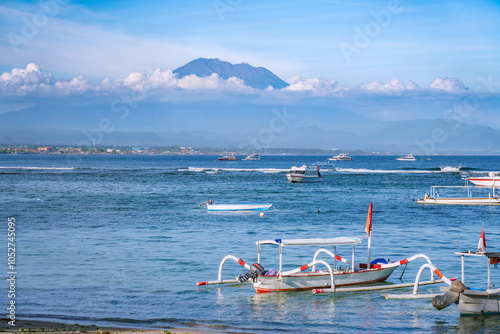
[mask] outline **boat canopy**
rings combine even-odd
[[[500,252],[483,252],[485,253],[466,251],[468,252],[455,252],[456,255],[469,256],[475,256],[491,258],[500,258]]]
[[[285,246],[307,246],[330,245],[355,245],[361,243],[361,239],[352,237],[338,237],[336,238],[325,238],[303,239],[281,239],[267,240],[257,241],[255,245],[271,244]]]

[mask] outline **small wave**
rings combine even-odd
[[[360,169],[352,168],[335,168],[336,172],[353,173],[363,174],[378,173],[384,174],[395,173],[421,174],[444,173],[449,173],[453,172],[457,173],[463,171],[462,167],[455,167],[448,166],[444,167],[439,167],[427,169],[408,169],[386,170],[368,169],[358,168]]]
[[[459,172],[461,171],[461,167],[457,167],[448,166],[444,167],[441,167],[440,170],[442,172]]]
[[[182,168],[178,169],[178,171],[183,172],[200,172],[211,173],[220,171],[233,172],[251,172],[272,173],[278,173],[287,172],[290,170],[289,169],[267,168],[253,168],[255,169],[249,168],[216,168],[196,167],[190,167],[186,168]]]
[[[26,167],[16,166],[10,167],[4,166],[0,166],[0,169],[12,169],[31,170],[74,170],[77,168],[73,167]]]

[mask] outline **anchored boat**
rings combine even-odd
[[[213,204],[211,200],[209,200],[206,202],[201,204],[200,207],[206,205],[207,211],[266,211],[274,205],[271,203],[253,203],[247,204],[249,203],[237,204]]]
[[[231,155],[228,155],[221,157],[218,158],[219,161],[236,161],[238,160],[235,156],[234,154],[229,154]]]
[[[261,160],[263,159],[259,156],[260,155],[256,153],[254,154],[248,155],[247,157],[242,160],[253,161]]]
[[[498,193],[495,193],[495,189],[496,188],[492,187],[492,192],[489,192],[487,197],[472,197],[472,192],[474,189],[479,190],[485,190],[477,186],[467,186],[431,186],[430,191],[430,195],[426,193],[424,197],[417,200],[417,204],[425,204],[458,205],[500,205],[500,198]],[[446,189],[463,189],[467,190],[467,197],[440,197],[439,190],[443,190]]]
[[[500,252],[486,252],[486,243],[483,229],[479,240],[478,251],[474,252],[469,251],[465,252],[455,252],[455,254],[461,256],[461,280],[449,279],[443,275],[433,266],[428,266],[431,270],[440,276],[449,286],[445,293],[440,295],[436,294],[418,295],[418,289],[414,289],[413,294],[386,295],[386,299],[403,299],[426,298],[432,298],[432,304],[436,309],[440,310],[447,307],[452,304],[455,303],[460,314],[465,315],[494,314],[500,314],[500,288],[493,289],[494,285],[490,283],[490,268],[492,264],[496,267],[500,260]],[[471,257],[475,259],[486,259],[487,269],[487,283],[486,288],[473,288],[465,285],[465,257]],[[477,276],[476,270],[472,275]]]
[[[312,166],[308,167],[304,165],[300,167],[293,166],[289,172],[286,176],[290,182],[303,183],[320,182],[324,180],[319,170],[319,166]]]
[[[467,180],[478,186],[493,187],[499,187],[500,185],[500,172],[469,172],[467,176]]]
[[[396,158],[396,160],[401,161],[416,161],[416,159],[412,154],[408,154],[408,155],[402,157]]]
[[[198,282],[198,286],[217,284],[238,283],[250,282],[254,287],[257,293],[305,290],[311,290],[315,293],[334,292],[346,291],[339,287],[344,286],[366,284],[384,281],[400,266],[408,263],[418,258],[424,258],[428,263],[432,263],[427,256],[420,254],[395,262],[388,262],[383,259],[370,260],[371,238],[371,223],[372,207],[371,204],[367,220],[368,248],[367,263],[355,262],[355,246],[361,243],[361,239],[353,237],[319,238],[311,239],[274,239],[257,241],[257,262],[251,265],[233,255],[228,255],[223,258],[219,266],[218,280]],[[294,246],[308,246],[321,247],[315,252],[311,262],[291,270],[283,270],[283,250]],[[263,245],[270,245],[278,248],[279,258],[278,268],[272,268],[265,270],[262,264],[262,257],[261,250]],[[222,280],[222,268],[227,260],[232,260],[247,268],[248,272],[230,280]],[[350,261],[336,253],[339,246],[352,246],[352,253]],[[320,259],[319,255],[325,255],[333,258],[333,263]],[[421,284],[429,284],[438,283],[439,281],[424,282]],[[402,287],[399,285],[385,286],[383,288]],[[325,248],[327,246],[333,246],[333,250]]]
[[[353,161],[353,159],[346,153],[341,153],[341,154],[334,156],[328,159],[328,160],[333,161]]]

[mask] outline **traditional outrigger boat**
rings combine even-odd
[[[236,256],[228,255],[223,258],[219,266],[218,280],[198,282],[198,286],[217,284],[238,283],[250,282],[254,287],[257,293],[308,290],[313,290],[314,293],[333,292],[344,291],[337,287],[343,286],[367,284],[384,281],[400,266],[419,258],[424,258],[429,264],[433,264],[426,255],[420,254],[395,262],[388,262],[383,259],[376,259],[370,262],[371,232],[371,223],[372,207],[371,204],[367,220],[368,246],[368,264],[355,262],[355,245],[361,244],[361,239],[353,237],[343,237],[319,239],[276,239],[257,241],[257,263],[250,265]],[[294,246],[333,246],[333,251],[322,247],[316,251],[311,262],[291,270],[283,271],[282,249]],[[273,245],[278,247],[279,255],[279,265],[278,269],[265,270],[261,264],[262,256],[260,247],[264,245]],[[222,280],[222,269],[227,260],[233,260],[248,269],[248,272],[230,280]],[[345,259],[337,254],[337,246],[352,246],[351,260]],[[334,259],[332,264],[317,258],[324,253]],[[442,281],[433,281],[431,282],[423,282],[419,285],[438,283]],[[343,268],[337,266],[338,261],[348,265]],[[323,270],[315,270],[318,265],[325,266]],[[393,285],[393,289],[402,285]],[[382,288],[389,288],[392,286],[385,286]],[[309,267],[312,271],[306,271]]]
[[[440,310],[454,303],[457,304],[457,309],[461,315],[496,314],[500,314],[500,288],[492,289],[493,286],[490,281],[490,269],[491,265],[497,265],[500,261],[500,252],[486,252],[486,244],[483,228],[480,238],[477,252],[455,252],[455,254],[461,256],[461,280],[448,279],[443,275],[433,266],[428,266],[433,270],[435,269],[440,276],[449,286],[445,293],[440,295],[436,294],[418,295],[418,289],[414,289],[413,294],[409,295],[405,294],[391,295],[386,295],[386,299],[403,299],[426,298],[432,298],[432,304],[436,309]],[[486,258],[487,262],[487,283],[486,288],[472,288],[465,285],[465,256],[479,259]],[[473,276],[477,276],[475,272]]]
[[[479,190],[484,190],[484,188],[489,188],[485,186],[483,187],[464,185],[466,186],[430,186],[430,195],[426,193],[424,197],[417,200],[417,204],[426,204],[449,205],[500,205],[500,199],[499,195],[495,191],[495,187],[491,187],[493,191],[488,193],[487,197],[472,197],[472,192],[474,189]],[[467,197],[440,197],[438,190],[444,190],[446,189],[450,190],[463,189],[467,190]]]

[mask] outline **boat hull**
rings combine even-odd
[[[478,186],[489,187],[494,187],[492,186],[500,187],[500,178],[496,177],[493,178],[491,177],[487,178],[468,178],[468,181]]]
[[[500,314],[500,293],[490,294],[485,291],[470,290],[466,290],[460,294],[460,298],[457,307],[460,314],[465,315],[490,314]]]
[[[353,159],[351,158],[330,158],[327,160],[334,161],[353,161]]]
[[[252,283],[257,293],[288,291],[310,290],[318,288],[329,288],[331,285],[331,277],[329,273],[320,271],[320,272],[299,273],[279,278],[278,276],[267,276],[261,275],[257,277],[253,283]],[[335,287],[362,284],[366,284],[385,281],[394,271],[398,266],[394,267],[374,270],[368,270],[351,273],[338,273],[334,274]]]
[[[266,203],[268,204],[207,204],[207,211],[265,211],[272,207],[272,204]]]
[[[496,197],[489,198],[488,197],[484,198],[424,198],[417,200],[417,204],[426,204],[447,205],[500,205],[500,198]]]
[[[301,175],[287,174],[287,178],[290,182],[299,183],[306,183],[321,182],[323,181],[323,177],[313,176]]]

